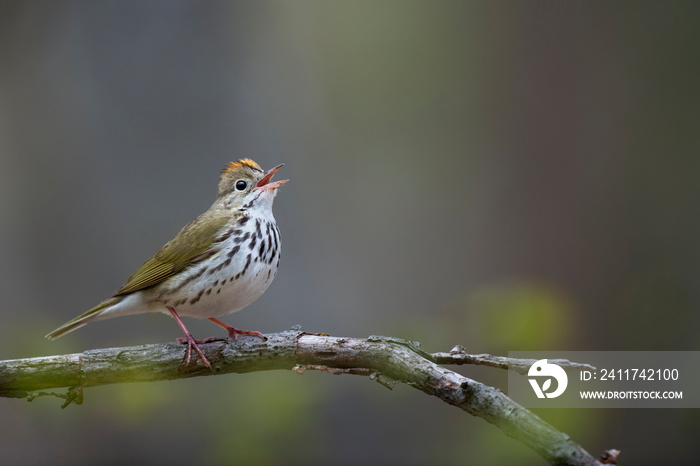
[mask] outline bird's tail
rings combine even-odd
[[[50,340],[54,340],[83,326],[94,320],[100,320],[102,319],[97,319],[104,310],[121,301],[121,297],[113,297],[104,301],[97,306],[77,317],[67,322],[55,330],[46,335],[45,337]]]

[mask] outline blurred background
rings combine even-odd
[[[427,351],[447,351],[458,343],[472,352],[504,355],[513,350],[697,350],[700,325],[700,4],[688,2],[287,1],[225,2],[167,1],[58,1],[48,2],[0,1],[0,360],[75,352],[87,349],[171,341],[181,333],[166,315],[130,316],[91,325],[52,343],[42,336],[112,294],[140,264],[213,201],[219,173],[227,162],[249,156],[266,168],[285,162],[278,178],[289,178],[274,206],[283,241],[281,269],[264,297],[225,321],[238,327],[276,333],[299,323],[306,330],[340,336],[388,335],[420,341]],[[366,378],[282,371],[90,388],[84,405],[60,410],[58,399],[0,400],[0,452],[6,464],[204,464],[307,465],[544,464],[541,458],[491,425],[404,385],[390,391]],[[538,414],[596,456],[609,447],[622,450],[622,464],[687,464],[698,459],[697,411],[664,409],[610,410],[538,410]],[[463,367],[458,372],[506,390],[506,373],[495,369]],[[186,324],[198,338],[222,334],[213,324],[188,319]]]

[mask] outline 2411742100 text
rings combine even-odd
[[[597,371],[588,371],[584,370],[580,372],[580,380],[585,381],[593,380],[608,381],[620,380],[621,381],[633,381],[637,380],[654,381],[676,381],[679,377],[679,373],[678,369],[651,369],[653,368],[641,369],[634,368],[630,369],[600,369],[600,377],[597,377]]]

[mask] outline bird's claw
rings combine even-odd
[[[202,340],[195,340],[191,334],[187,333],[185,338],[178,338],[176,341],[187,345],[187,359],[186,363],[189,365],[191,361],[192,349],[193,349],[198,353],[202,360],[205,365],[211,369],[212,367],[208,360],[198,345],[199,344],[205,343],[212,340],[209,338]]]
[[[237,341],[238,335],[248,335],[257,336],[264,339],[265,337],[258,331],[253,331],[241,330],[231,327],[232,328],[228,329],[229,337],[233,337],[235,341],[236,339]]]

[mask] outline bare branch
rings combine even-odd
[[[65,399],[64,407],[73,402],[81,404],[85,387],[116,383],[158,381],[190,377],[280,369],[297,371],[320,370],[335,374],[365,375],[391,389],[396,383],[405,383],[497,426],[505,433],[527,445],[552,464],[563,465],[588,465],[601,464],[581,447],[538,417],[513,401],[500,391],[442,367],[436,363],[461,364],[483,364],[499,367],[521,367],[512,360],[486,355],[468,355],[459,348],[447,353],[427,354],[416,343],[395,338],[373,336],[366,339],[336,337],[319,334],[309,334],[295,328],[285,332],[265,335],[265,340],[251,336],[211,341],[200,346],[214,368],[210,370],[198,359],[187,366],[183,363],[186,351],[182,345],[174,343],[91,350],[75,354],[0,361],[0,396],[33,399],[40,396],[53,394]],[[55,394],[43,390],[70,386],[67,394]]]
[[[529,368],[537,361],[534,359],[518,359],[499,356],[495,356],[488,354],[468,354],[463,346],[457,345],[448,353],[441,352],[430,354],[433,361],[439,364],[447,364],[462,365],[466,364],[479,365],[512,370],[523,375],[527,375]],[[583,369],[593,371],[597,369],[589,364],[572,362],[565,359],[552,359],[548,362],[558,365],[567,371]]]

